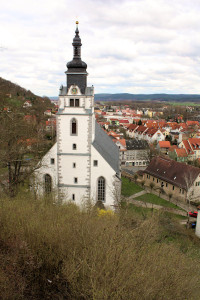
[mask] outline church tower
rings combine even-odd
[[[87,64],[81,60],[81,40],[79,35],[78,22],[76,22],[75,36],[73,40],[73,60],[67,63],[66,80],[66,87],[61,86],[59,97],[59,110],[57,116],[57,155],[58,177],[58,188],[60,193],[69,199],[80,201],[91,197],[90,189],[91,175],[91,145],[94,139],[94,131],[95,123],[93,103],[94,101],[94,91],[93,87],[87,87]]]
[[[42,159],[42,166],[35,173],[38,189],[38,193],[50,194],[53,190],[57,198],[61,198],[64,202],[70,200],[80,205],[88,199],[91,199],[95,204],[98,200],[102,202],[107,206],[112,207],[116,205],[116,195],[120,196],[121,184],[119,162],[119,149],[102,129],[99,124],[95,121],[94,110],[94,87],[87,87],[87,64],[81,60],[81,40],[79,35],[78,22],[76,22],[76,27],[75,36],[73,40],[73,60],[67,63],[66,80],[66,86],[61,86],[59,96],[59,109],[57,115],[57,142]]]

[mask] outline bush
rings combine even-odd
[[[199,257],[192,257],[189,246],[186,252],[181,251],[179,244],[166,242],[166,234],[172,234],[172,228],[168,229],[166,221],[162,221],[162,215],[157,215],[144,220],[140,219],[132,213],[127,213],[126,208],[114,216],[110,213],[100,214],[96,209],[86,210],[81,210],[73,204],[59,206],[53,204],[19,198],[11,201],[6,199],[1,201],[0,216],[0,224],[1,228],[0,237],[1,256],[0,277],[1,299],[95,299],[99,300],[106,299],[181,299],[191,299],[195,298],[200,276]],[[198,248],[200,242],[194,238]]]

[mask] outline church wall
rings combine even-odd
[[[74,188],[77,188],[79,186],[85,186],[88,184],[86,183],[87,177],[87,171],[89,156],[85,156],[67,155],[60,155],[59,160],[59,162],[62,167],[60,171],[60,179],[59,184],[65,184],[70,186],[74,184]],[[77,178],[77,183],[74,182],[75,178]]]
[[[105,206],[113,206],[115,201],[115,196],[114,198],[115,193],[113,184],[115,179],[115,172],[111,167],[106,161],[92,145],[91,152],[92,156],[91,157],[91,198],[95,203],[97,200],[97,184],[98,178],[102,176],[105,178],[106,182],[106,200],[104,203]],[[98,166],[94,166],[94,160],[98,160]]]
[[[59,143],[59,147],[58,152],[66,153],[75,153],[73,154],[82,153],[88,153],[87,144],[86,142],[88,138],[88,122],[89,116],[85,115],[81,116],[82,115],[76,115],[75,113],[72,115],[59,115],[58,118],[59,133],[58,137]],[[71,121],[74,117],[77,121],[77,135],[71,135]],[[73,151],[73,144],[77,144],[77,149]]]
[[[52,187],[55,191],[56,193],[57,187],[57,143],[55,143],[53,147],[49,150],[43,158],[41,162],[41,167],[37,170],[34,173],[35,180],[33,179],[35,181],[34,186],[34,191],[39,195],[43,195],[44,191],[44,178],[45,174],[47,174],[51,176],[52,180]],[[54,159],[54,164],[51,163],[51,159]]]
[[[62,203],[66,203],[66,202],[70,201],[80,206],[84,206],[87,203],[88,199],[89,198],[84,195],[87,195],[87,190],[86,188],[76,187],[72,187],[60,186],[59,189],[59,196],[61,200],[62,198]],[[75,198],[75,200],[73,200],[73,199],[73,194]]]

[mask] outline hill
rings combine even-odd
[[[18,85],[0,77],[0,100],[4,99],[5,97],[7,98],[16,97],[19,99],[27,99],[36,98],[41,99],[43,98],[34,94],[29,90],[27,90]]]
[[[174,102],[172,101],[180,102],[178,101],[185,102],[196,102],[200,101],[200,95],[190,94],[134,94],[124,93],[114,94],[110,94],[106,93],[108,94],[95,94],[95,101],[121,101],[125,100],[146,101],[169,101]]]
[[[99,94],[95,94],[95,101],[153,101],[174,102],[200,102],[200,95],[196,94],[145,94],[140,94],[120,93],[115,94],[105,93],[101,93]],[[51,100],[58,100],[58,97],[54,96],[50,97]]]

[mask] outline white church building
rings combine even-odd
[[[121,192],[121,178],[119,156],[119,149],[97,123],[95,119],[94,110],[94,87],[87,87],[87,64],[81,60],[81,40],[79,36],[78,21],[76,27],[75,36],[73,40],[73,60],[67,63],[66,80],[66,86],[61,86],[59,97],[59,109],[57,115],[57,142],[42,159],[42,166],[35,173],[35,185],[39,194],[44,193],[48,194],[53,192],[64,201],[72,200],[79,205],[89,199],[95,203],[101,200],[105,206],[114,206],[116,201],[116,197],[118,198]]]

